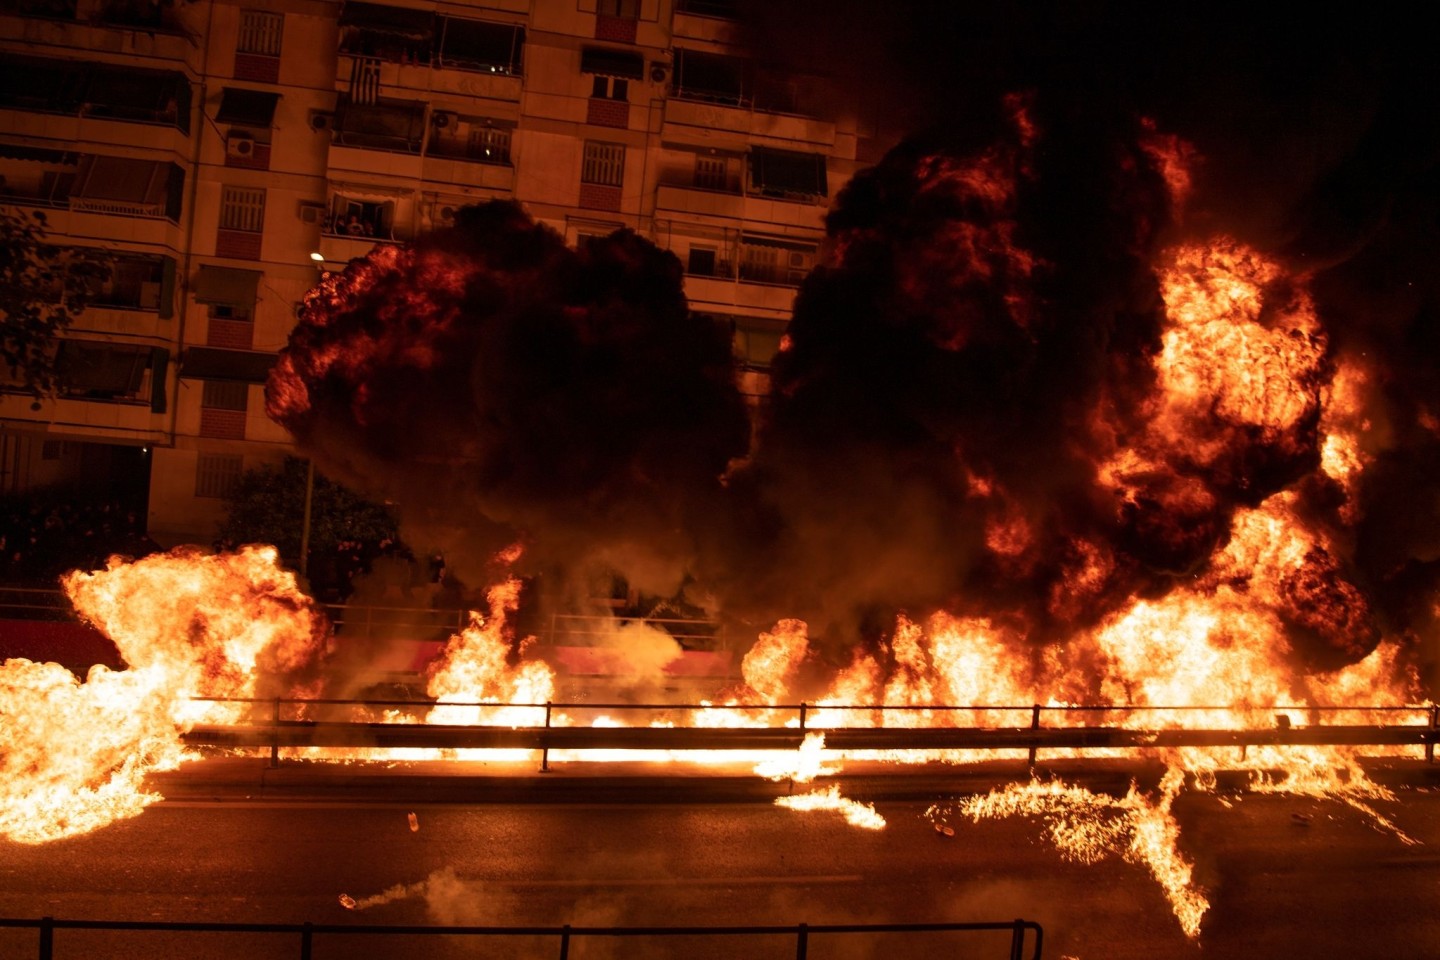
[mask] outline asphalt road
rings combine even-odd
[[[878,833],[849,826],[834,814],[793,812],[763,804],[445,805],[268,800],[170,801],[94,834],[36,847],[0,842],[0,916],[122,920],[513,925],[714,925],[1034,919],[1044,925],[1046,958],[1434,957],[1440,948],[1440,791],[1414,787],[1380,809],[1422,844],[1408,847],[1355,810],[1336,802],[1268,796],[1184,795],[1176,804],[1183,845],[1212,904],[1198,940],[1186,939],[1146,868],[1113,858],[1091,865],[1064,862],[1034,819],[954,823],[955,836],[942,837],[923,816],[924,802],[878,802],[890,825]],[[55,937],[56,957],[298,957],[297,937],[226,934],[107,934],[61,930]],[[558,956],[556,941],[360,937],[317,936],[317,957]],[[929,936],[923,939],[812,937],[809,957],[1006,957],[1008,940]],[[793,940],[749,939],[723,941],[575,941],[570,957],[794,957]],[[0,958],[36,956],[36,932],[0,929]],[[389,889],[391,899],[354,912],[341,907],[338,897],[381,898]]]

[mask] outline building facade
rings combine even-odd
[[[733,0],[486,0],[472,3],[299,0],[6,0],[0,7],[0,203],[45,210],[54,242],[109,251],[115,274],[58,346],[70,382],[64,395],[38,404],[21,391],[0,392],[0,492],[22,491],[108,470],[148,470],[147,530],[161,544],[211,541],[229,487],[242,472],[290,452],[287,435],[263,415],[263,380],[294,324],[296,306],[324,269],[337,269],[378,243],[397,243],[448,223],[463,204],[510,197],[575,244],[622,227],[632,228],[680,258],[691,308],[732,330],[745,393],[759,398],[800,280],[819,259],[825,210],[860,162],[883,147],[854,115],[837,115],[823,77],[798,75],[756,60],[741,47]]]

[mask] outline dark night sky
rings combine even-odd
[[[792,0],[745,4],[750,41],[766,56],[837,77],[851,103],[868,103],[895,128],[919,129],[929,123],[961,123],[987,112],[1002,94],[1020,89],[1039,90],[1103,124],[1116,114],[1141,113],[1196,143],[1205,158],[1206,209],[1226,229],[1249,231],[1268,248],[1284,243],[1318,256],[1342,256],[1380,227],[1394,205],[1433,178],[1440,127],[1439,69],[1430,39],[1402,9],[1319,4],[1131,3],[981,3],[911,0],[892,2]]]

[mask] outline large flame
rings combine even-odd
[[[82,833],[137,813],[158,797],[142,787],[149,772],[174,768],[189,757],[179,735],[199,722],[233,723],[249,711],[243,698],[290,693],[289,683],[312,667],[324,649],[328,630],[314,603],[298,589],[294,576],[280,567],[273,547],[247,547],[237,552],[211,556],[186,548],[128,563],[112,559],[106,571],[69,573],[62,582],[77,611],[114,642],[128,668],[119,672],[97,664],[83,683],[59,665],[9,659],[0,668],[0,774],[5,802],[0,807],[0,834],[28,844]],[[227,703],[195,700],[204,697],[242,698]]]

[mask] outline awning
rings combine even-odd
[[[352,27],[412,39],[428,39],[433,36],[435,28],[435,14],[429,11],[371,3],[356,2],[352,1],[344,4],[339,21],[340,27]]]
[[[740,239],[741,244],[745,246],[772,248],[776,249],[814,253],[817,249],[817,243],[798,238],[793,240],[777,237],[752,234],[744,234]]]
[[[0,158],[63,165],[74,165],[78,163],[80,155],[79,153],[0,142]]]
[[[197,302],[252,307],[256,300],[258,283],[262,274],[258,271],[209,265],[201,265],[195,286],[195,297]]]
[[[643,73],[644,61],[641,55],[627,51],[607,48],[586,47],[582,50],[581,69],[583,73],[637,80],[641,79]]]
[[[257,127],[268,127],[272,125],[275,111],[280,95],[275,93],[228,87],[223,90],[220,106],[214,119],[219,123],[229,123]]]
[[[277,358],[274,354],[203,347],[193,347],[185,350],[180,361],[179,376],[190,379],[217,380],[251,383],[264,383]]]

